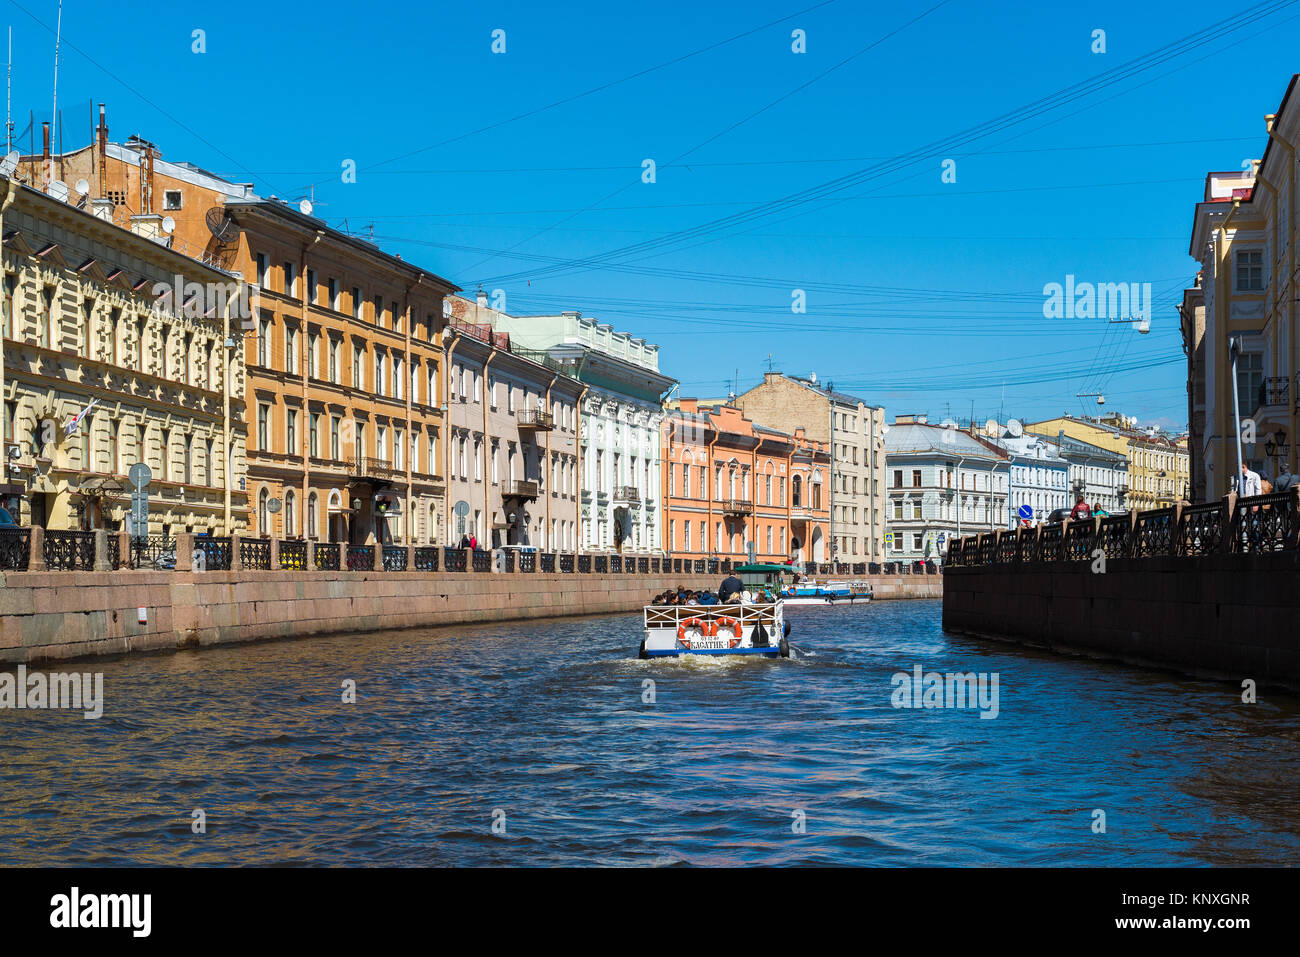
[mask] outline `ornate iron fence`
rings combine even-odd
[[[1080,561],[1088,558],[1093,549],[1094,531],[1094,522],[1091,520],[1071,521],[1063,534],[1062,548],[1063,558],[1068,561]]]
[[[259,570],[270,570],[271,566],[270,548],[271,544],[270,539],[264,538],[241,538],[239,542],[239,551],[241,564],[244,569]]]
[[[307,566],[307,545],[305,541],[288,540],[280,542],[278,552],[278,566],[282,569],[304,570]],[[321,545],[315,546],[319,549]]]
[[[570,574],[575,572],[575,556],[571,554],[562,554],[558,556],[559,570],[562,573]]]
[[[593,567],[596,574],[605,574],[609,572],[609,557],[604,555],[598,555],[594,557]]]
[[[1239,499],[1234,513],[1231,532],[1232,552],[1250,554],[1296,548],[1297,521],[1294,492],[1282,492]]]
[[[1100,529],[1097,541],[1097,547],[1101,548],[1107,558],[1124,558],[1129,557],[1131,550],[1131,522],[1129,516],[1124,515],[1102,517],[1100,524]]]
[[[705,559],[698,559],[694,561],[694,574],[705,574],[707,566]]]
[[[339,571],[341,567],[341,556],[342,546],[338,543],[316,543],[314,550],[314,565],[317,570],[328,571]]]
[[[505,550],[503,557],[503,567],[505,572],[510,573],[514,572],[516,564],[515,550]]]
[[[719,559],[715,558],[711,558],[707,560],[707,573],[713,575],[719,574],[720,566]]]
[[[492,569],[492,555],[489,550],[481,549],[474,549],[472,555],[472,567],[474,572],[490,572]]]
[[[637,560],[637,571],[641,574],[649,574],[651,563],[649,557],[639,557]]]
[[[537,552],[521,552],[519,555],[519,569],[521,573],[532,573],[536,571]]]
[[[1184,507],[1176,531],[1176,553],[1180,556],[1193,556],[1222,552],[1228,525],[1225,521],[1226,502],[1220,501]]]
[[[592,572],[592,556],[588,555],[578,555],[576,564],[577,572],[583,574]]]
[[[51,570],[81,570],[88,571],[93,569],[95,554],[95,533],[91,531],[55,530],[46,529],[44,538],[43,555],[47,568]]]
[[[130,542],[129,566],[133,569],[148,569],[173,570],[175,566],[176,550],[176,539],[159,536],[152,536],[145,538],[132,538]]]
[[[399,572],[407,570],[408,562],[408,555],[406,546],[384,545],[382,555],[383,570],[387,572]]]
[[[1063,527],[1060,522],[1044,524],[1039,530],[1039,539],[1036,560],[1043,562],[1055,562],[1061,560],[1062,554]]]
[[[662,570],[663,560],[657,557],[649,560],[651,571],[655,574],[660,574]]]
[[[0,532],[0,569],[9,570],[26,570],[29,564],[30,556],[30,528],[2,528]]]
[[[994,557],[994,561],[1000,564],[1010,564],[1016,562],[1019,556],[1018,550],[1019,537],[1017,531],[1008,530],[1001,532],[998,536]]]
[[[443,550],[443,558],[446,572],[465,572],[467,569],[467,558],[465,549],[447,546]]]
[[[232,539],[227,536],[196,536],[193,540],[193,562],[195,568],[211,571],[230,571],[232,555]]]
[[[1130,553],[1135,558],[1173,555],[1175,507],[1162,508],[1139,513],[1133,536]]]
[[[374,557],[375,545],[347,545],[346,564],[348,571],[374,571]]]
[[[984,533],[979,536],[977,550],[977,563],[980,565],[987,565],[992,563],[995,555],[996,537],[994,533]]]
[[[416,571],[429,572],[435,572],[439,570],[440,549],[436,546],[419,546],[414,549],[414,563]]]
[[[108,559],[110,566],[113,570],[119,570],[121,567],[121,557],[120,536],[115,532],[109,532],[107,538]]]
[[[541,553],[540,558],[540,572],[548,574],[553,574],[556,570],[556,553]]]

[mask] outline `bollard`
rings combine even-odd
[[[95,529],[94,546],[94,555],[93,570],[97,572],[111,571],[112,567],[108,553],[108,532],[105,528]]]
[[[240,541],[241,537],[238,533],[230,535],[231,547],[229,567],[231,572],[242,571],[243,567],[242,558],[240,552]]]
[[[44,557],[44,537],[45,529],[37,524],[30,527],[29,548],[29,556],[28,571],[45,571],[47,568]]]
[[[193,555],[194,551],[194,533],[184,532],[175,534],[176,550],[176,558],[174,566],[174,570],[178,572],[190,572],[194,571]]]

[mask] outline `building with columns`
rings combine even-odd
[[[250,185],[232,182],[189,163],[164,160],[160,147],[138,137],[110,143],[103,107],[92,145],[60,154],[25,157],[20,167],[32,178],[47,169],[66,182],[86,180],[88,208],[199,262],[213,264],[249,283],[254,290],[235,335],[247,370],[247,482],[253,535],[340,542],[417,544],[439,542],[446,496],[442,473],[442,357],[443,301],[457,286],[313,215],[311,204],[257,196]]]
[[[18,523],[56,529],[125,529],[132,487],[126,473],[138,462],[149,466],[149,533],[189,532],[227,534],[245,529],[249,519],[245,482],[245,377],[237,321],[231,339],[231,311],[243,298],[240,278],[181,255],[147,234],[138,223],[117,224],[102,205],[77,206],[83,197],[51,185],[49,193],[0,176],[0,234],[3,238],[3,335],[0,339],[0,390],[4,403],[5,476],[0,496]]]
[[[661,491],[663,400],[676,381],[658,371],[658,346],[573,311],[555,316],[512,316],[499,312],[493,316],[493,329],[510,334],[513,351],[523,356],[548,361],[584,386],[581,403],[579,440],[580,480],[579,550],[647,554],[663,553],[662,528],[663,504]],[[488,298],[480,293],[480,304],[486,307]]]

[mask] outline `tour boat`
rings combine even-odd
[[[640,658],[675,657],[686,655],[757,655],[767,657],[789,657],[788,628],[783,616],[783,601],[776,602],[708,605],[651,605],[644,608],[645,637],[637,653]]]
[[[872,597],[872,590],[869,583],[857,581],[832,581],[818,582],[807,578],[798,583],[784,586],[779,593],[785,603],[795,605],[818,604],[852,604],[869,602]]]

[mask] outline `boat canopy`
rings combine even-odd
[[[734,572],[745,585],[757,585],[780,586],[783,582],[783,576],[794,574],[796,570],[790,565],[771,563],[754,563],[734,567]]]

